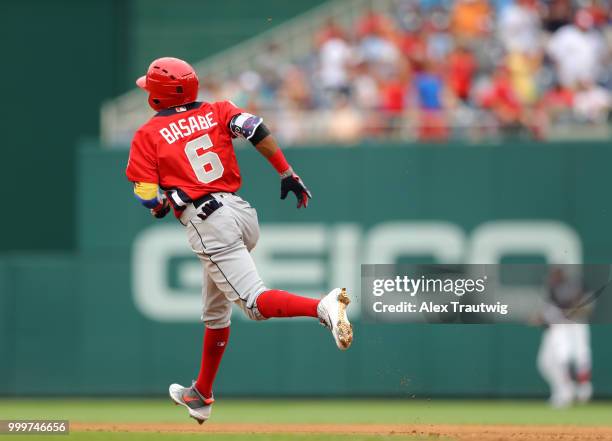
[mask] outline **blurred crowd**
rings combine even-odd
[[[253,112],[264,115],[281,140],[288,144],[320,139],[349,144],[369,139],[381,138],[437,141],[491,137],[546,139],[555,128],[604,126],[610,122],[612,105],[612,0],[573,1],[565,0],[397,0],[389,13],[368,10],[349,27],[343,27],[331,18],[315,33],[312,53],[295,62],[288,62],[279,44],[270,44],[265,51],[254,55],[256,68],[220,81],[210,78],[203,80],[203,99],[230,99]]]

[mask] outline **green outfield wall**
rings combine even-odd
[[[153,59],[164,56],[182,57],[192,62],[196,62],[271,28],[324,2],[320,0],[260,0],[256,2],[237,0],[214,1],[184,0],[178,3],[164,0],[2,0],[0,16],[1,47],[6,66],[13,72],[10,87],[5,87],[3,100],[7,109],[3,117],[2,134],[2,159],[0,163],[0,185],[19,194],[19,199],[35,199],[38,210],[64,214],[48,217],[44,230],[32,216],[5,216],[0,223],[0,252],[27,251],[73,251],[75,247],[75,211],[72,197],[76,181],[74,170],[75,147],[80,140],[97,137],[99,133],[101,103],[136,87],[134,80],[143,73]]]
[[[612,210],[609,203],[611,148],[603,144],[516,145],[463,147],[365,146],[353,149],[309,148],[287,150],[287,154],[315,195],[307,210],[295,210],[293,202],[279,201],[279,181],[267,162],[248,147],[237,152],[245,181],[240,194],[258,209],[263,235],[254,255],[267,285],[316,295],[341,284],[358,294],[359,264],[405,260],[435,262],[546,255],[545,248],[525,246],[504,255],[508,242],[523,243],[523,231],[559,231],[576,239],[579,246],[573,250],[553,250],[575,262],[612,263]],[[198,322],[200,272],[197,260],[190,254],[181,225],[171,219],[156,222],[135,201],[123,174],[128,152],[83,148],[78,158],[77,232],[78,254],[15,255],[0,257],[0,394],[12,396],[49,394],[74,395],[161,395],[171,381],[187,382],[197,374],[202,327]],[[542,329],[517,325],[376,325],[363,323],[356,317],[355,344],[346,354],[337,351],[327,331],[306,319],[248,323],[236,312],[230,344],[222,365],[216,392],[218,396],[327,395],[331,396],[474,397],[544,396],[547,390],[534,365]],[[612,397],[611,326],[593,326],[594,384],[599,397]],[[452,244],[437,240],[452,233]]]

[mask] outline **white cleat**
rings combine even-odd
[[[169,388],[169,393],[170,397],[176,405],[181,405],[187,408],[190,416],[196,420],[199,424],[203,424],[210,416],[212,409],[212,405],[214,402],[214,398],[204,398],[195,387],[195,383],[190,387],[184,387],[178,384],[171,384]]]
[[[564,409],[569,407],[573,404],[573,400],[572,393],[564,391],[560,393],[553,393],[549,400],[549,404],[552,408],[557,409]]]
[[[353,340],[353,333],[352,326],[349,321],[346,312],[347,307],[350,303],[350,299],[347,294],[345,288],[336,288],[324,297],[319,303],[317,310],[318,316],[322,324],[326,327],[331,330],[333,336],[337,346],[341,350],[345,350],[349,348]]]
[[[580,383],[576,386],[575,392],[576,400],[580,403],[586,403],[590,401],[592,397],[593,393],[593,388],[591,382],[586,382]]]

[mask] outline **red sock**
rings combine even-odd
[[[579,383],[587,383],[591,381],[591,372],[588,370],[583,370],[583,371],[577,373],[577,379]]]
[[[230,330],[229,326],[225,328],[215,329],[205,328],[202,356],[200,371],[196,383],[197,390],[206,398],[212,397],[212,387],[229,338]]]
[[[318,317],[317,312],[317,307],[319,303],[319,299],[299,296],[282,290],[267,290],[258,296],[256,303],[259,311],[265,318],[278,317],[296,317],[300,316],[309,317]]]

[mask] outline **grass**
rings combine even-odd
[[[598,402],[562,410],[551,409],[542,401],[521,401],[379,400],[368,399],[360,400],[253,400],[221,399],[214,405],[213,420],[219,423],[232,422],[255,423],[362,423],[399,424],[532,424],[553,425],[557,424],[580,425],[612,425],[612,402]],[[0,401],[0,419],[64,419],[81,422],[186,422],[185,411],[164,399],[149,400],[117,399],[91,400],[87,399],[49,400],[5,399]]]
[[[212,420],[216,423],[295,423],[322,424],[326,423],[363,424],[371,423],[386,424],[490,424],[612,426],[612,402],[599,402],[562,410],[551,409],[544,402],[532,401],[377,400],[253,400],[221,399],[215,406]],[[51,399],[47,400],[5,399],[0,401],[0,419],[66,419],[72,422],[157,423],[189,423],[184,410],[174,406],[164,399],[146,400],[124,399]],[[249,434],[249,439],[279,441],[318,441],[322,440],[343,441],[365,441],[387,439],[398,441],[427,440],[431,438],[395,435],[391,437],[366,435],[266,434]],[[152,441],[187,438],[201,435],[173,433],[123,433],[90,432],[70,434],[71,441],[118,440],[132,441],[143,440]],[[213,441],[231,441],[244,439],[244,435],[222,434],[207,434],[206,439]],[[18,439],[58,439],[57,437],[29,436],[21,435]]]

